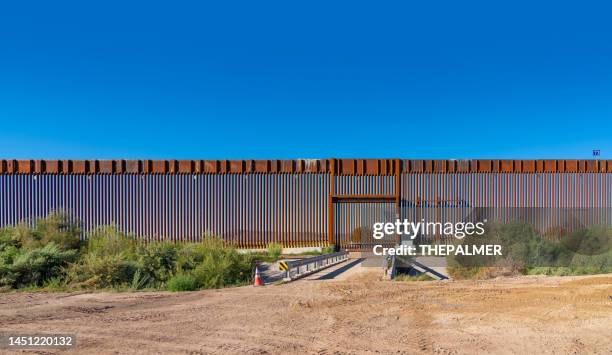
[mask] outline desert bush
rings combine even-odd
[[[43,218],[38,218],[34,223],[34,227],[30,227],[25,223],[21,223],[16,227],[11,229],[13,234],[12,238],[17,240],[22,248],[30,250],[43,247],[53,242],[60,250],[80,249],[81,243],[80,239],[81,231],[79,225],[66,214],[59,212],[54,212]]]
[[[18,247],[11,245],[5,245],[0,248],[0,265],[12,265],[15,257],[19,254],[20,250]]]
[[[66,287],[88,287],[122,289],[164,288],[169,287],[176,290],[218,287],[241,284],[249,281],[254,257],[249,253],[241,253],[218,238],[207,237],[202,243],[177,244],[162,242],[142,243],[110,226],[99,228],[89,234],[86,242],[81,243],[79,226],[61,213],[53,213],[46,218],[38,219],[32,228],[26,222],[14,227],[0,229],[0,286],[19,288],[45,287],[50,290]]]
[[[180,291],[193,291],[198,289],[198,284],[196,279],[193,275],[186,273],[178,273],[168,280],[167,289],[169,291],[177,292]]]
[[[567,266],[565,263],[558,266],[539,266],[526,268],[525,272],[526,274],[535,275],[537,274],[555,276],[578,275],[585,275],[605,273],[612,273],[612,250],[608,250],[602,254],[592,255],[574,254]]]
[[[331,246],[320,247],[322,248],[318,250],[310,250],[298,253],[293,253],[290,255],[309,256],[315,256],[328,254],[336,252],[335,251],[335,246],[331,245]],[[263,260],[268,262],[267,258],[260,258]],[[270,261],[276,261],[277,259],[273,260]]]
[[[154,243],[142,244],[138,246],[136,251],[138,267],[142,273],[143,277],[149,280],[146,287],[161,287],[176,273],[177,269],[178,251],[180,248],[178,245],[166,242],[158,242]]]
[[[193,270],[198,265],[203,261],[206,254],[206,249],[211,247],[213,243],[209,243],[205,241],[204,243],[189,243],[182,246],[178,252],[177,267],[177,272],[188,272]],[[216,247],[222,247],[222,243],[218,243],[220,244]]]
[[[139,270],[139,266],[137,262],[128,259],[123,255],[107,255],[85,254],[80,258],[79,262],[71,265],[68,269],[68,277],[71,283],[81,284],[88,287],[92,287],[101,288],[132,283],[135,273]]]
[[[5,246],[1,252],[0,250],[0,287],[12,287],[15,280],[14,275],[12,271],[12,267],[14,259],[19,253],[19,249],[13,246]]]
[[[85,249],[85,253],[91,255],[98,255],[102,256],[113,255],[123,255],[127,258],[134,258],[136,250],[137,244],[136,240],[132,237],[119,231],[116,226],[102,226],[93,231],[88,237]]]
[[[278,243],[269,243],[267,247],[267,251],[268,257],[274,261],[278,260],[278,259],[282,253],[283,249],[282,244]]]
[[[576,231],[558,241],[543,237],[529,224],[517,222],[505,224],[487,224],[484,235],[479,237],[465,238],[459,244],[501,244],[504,256],[447,256],[448,265],[447,270],[451,277],[458,279],[465,278],[487,278],[520,274],[572,275],[581,274],[591,274],[612,272],[612,229],[608,226],[594,226]]]
[[[604,255],[612,249],[612,227],[605,225],[596,225],[575,231],[561,241],[561,245],[568,250],[578,254],[591,256],[596,255]]]
[[[20,248],[20,241],[16,238],[16,234],[13,227],[6,227],[1,229],[0,230],[0,253],[8,248]]]
[[[334,253],[335,251],[335,247],[334,245],[330,245],[322,248],[322,252],[321,253],[322,255]]]
[[[50,279],[64,276],[65,272],[65,267],[76,259],[78,253],[74,250],[62,250],[53,241],[43,247],[29,250],[20,250],[12,256],[12,263],[5,263],[6,259],[0,269],[0,284],[3,286],[9,286],[15,288],[27,286],[41,286]]]
[[[97,229],[90,234],[80,257],[79,260],[68,268],[68,278],[70,283],[75,284],[79,284],[83,286],[100,288],[131,284],[136,273],[140,268],[136,258],[136,241],[131,237],[118,231],[116,227],[112,226],[105,226]]]
[[[230,285],[244,284],[250,280],[253,261],[252,255],[247,253],[243,254],[239,253],[234,247],[224,245],[223,241],[213,238],[207,238],[203,243],[203,249],[202,262],[195,267],[193,274],[197,281],[200,288],[218,288]]]
[[[122,286],[133,289],[171,287],[179,290],[189,277],[194,279],[194,288],[213,288],[247,282],[250,278],[252,259],[251,254],[241,254],[235,249],[225,245],[219,238],[207,238],[201,243],[174,244],[163,242],[156,242],[144,244],[137,244],[129,237],[119,234],[115,235],[111,228],[111,235],[108,230],[90,240],[79,262],[71,266],[69,274],[73,283],[79,283],[88,287],[113,287]]]

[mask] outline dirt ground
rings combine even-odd
[[[76,333],[78,347],[70,352],[91,353],[304,353],[327,354],[362,353],[603,353],[612,354],[612,275],[589,277],[523,277],[485,281],[403,282],[380,281],[377,273],[366,272],[337,281],[302,281],[278,286],[250,287],[183,293],[150,292],[138,293],[0,293],[0,332],[22,333],[27,332]]]

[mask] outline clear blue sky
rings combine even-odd
[[[361,157],[456,158],[591,158],[591,149],[601,149],[603,158],[612,158],[612,9],[603,2],[501,2],[425,1],[371,2],[349,1],[207,2],[110,2],[15,1],[3,4],[0,13],[0,156],[7,158],[292,158]]]

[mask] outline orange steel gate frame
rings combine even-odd
[[[188,175],[220,176],[231,175],[257,176],[313,174],[327,178],[327,244],[341,244],[341,239],[336,236],[335,203],[394,203],[396,218],[402,216],[402,206],[408,202],[418,205],[423,201],[434,200],[439,207],[447,196],[440,192],[449,182],[438,182],[444,176],[460,179],[463,175],[472,180],[455,182],[469,187],[471,196],[482,204],[503,203],[507,205],[537,205],[552,198],[553,205],[610,207],[612,160],[414,160],[392,159],[333,159],[316,160],[0,160],[0,204],[0,226],[17,223],[16,217],[32,218],[39,209],[39,199],[50,192],[28,180],[14,182],[1,180],[11,176],[35,177],[40,176],[158,176],[162,177]],[[337,179],[342,177],[380,177],[392,182],[393,188],[388,187],[385,193],[364,193],[358,188],[339,188]],[[236,242],[241,246],[262,246],[271,241],[279,241],[291,245],[295,244],[287,241],[286,233],[272,231],[261,240]],[[572,189],[572,179],[556,181],[565,174],[570,177],[585,174],[589,177],[582,192],[578,186],[567,198],[557,198],[562,189]],[[73,199],[85,199],[72,190],[78,183],[63,181],[64,187],[50,187],[58,190],[53,193],[60,195],[70,192]],[[152,212],[165,214],[168,223],[181,223],[182,204],[170,213],[166,210]],[[106,209],[113,209],[113,203],[125,203],[124,209],[133,209],[133,199],[120,200],[122,195],[116,200],[102,201]],[[210,217],[219,225],[242,218],[246,219],[245,215],[219,216]],[[93,191],[91,196],[101,199],[117,194],[114,184],[103,192]],[[281,183],[278,199],[281,203],[278,208],[286,207],[285,181]],[[545,193],[540,190],[538,179],[541,174],[551,181]],[[210,191],[215,193],[232,186],[222,182],[218,184],[214,182]],[[26,189],[41,189],[28,195],[29,200],[24,202],[11,200],[23,198]],[[181,227],[169,226],[179,230],[174,235],[175,240],[183,240]],[[25,211],[14,217],[9,210],[16,206]],[[414,181],[425,186],[416,191],[409,191]],[[321,243],[315,235],[310,242],[297,242],[297,245]],[[135,185],[120,185],[121,195]],[[524,194],[516,192],[517,186],[529,186]],[[166,197],[162,204],[183,203]],[[301,186],[295,196],[302,195],[309,185]],[[91,202],[80,200],[75,202],[78,207]],[[284,213],[280,223],[290,223]],[[159,186],[167,189],[168,182],[161,181]],[[305,212],[310,223],[316,218]],[[270,217],[260,216],[256,218],[268,218],[267,223],[274,223]],[[239,183],[231,182],[241,188],[235,191],[244,191]],[[94,221],[107,221],[112,219],[99,218]],[[182,189],[182,184],[169,192]],[[604,178],[589,178],[595,174]],[[181,190],[179,196],[189,194]],[[480,177],[487,177],[487,181],[481,181]]]
[[[331,182],[330,187],[328,209],[328,244],[336,244],[335,232],[334,203],[339,202],[357,203],[360,202],[395,202],[395,214],[396,218],[400,218],[401,214],[401,159],[393,159],[391,172],[394,176],[394,193],[386,195],[380,194],[337,194],[335,186],[336,166],[344,167],[348,173],[357,171],[356,167],[357,161],[351,161],[347,159],[342,160],[332,159],[330,178]],[[360,172],[367,171],[367,160],[360,162],[363,166]],[[345,171],[340,171],[341,174]]]

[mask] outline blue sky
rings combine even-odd
[[[612,33],[611,8],[603,2],[451,2],[437,1],[405,2],[316,1],[302,2],[129,2],[16,2],[1,5],[0,21],[0,156],[7,158],[164,158],[190,159],[375,157],[430,158],[591,158],[591,149],[601,149],[603,159],[612,157]]]

